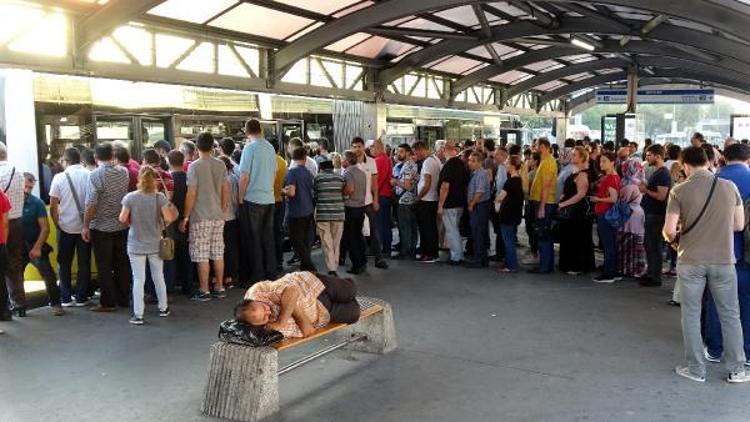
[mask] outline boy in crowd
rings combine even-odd
[[[184,216],[185,199],[187,192],[187,174],[183,171],[184,159],[184,154],[178,150],[173,150],[168,153],[167,157],[173,182],[173,191],[172,202],[178,210],[178,219],[167,228],[168,232],[175,242],[175,258],[174,260],[176,268],[175,274],[176,280],[180,280],[182,284],[182,293],[189,297],[193,295],[194,275],[193,263],[190,258],[189,251],[188,238],[187,234],[181,232],[178,228],[178,222],[182,220]]]
[[[311,246],[307,239],[308,229],[312,222],[314,207],[313,177],[305,166],[307,155],[304,148],[295,148],[292,152],[292,159],[295,164],[288,172],[285,183],[284,192],[288,199],[288,211],[290,235],[295,252],[300,259],[300,271],[317,271],[311,259]]]

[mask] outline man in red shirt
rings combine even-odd
[[[8,213],[11,208],[11,205],[6,195],[0,189],[0,280],[4,279],[5,275],[7,256],[6,246],[8,230]],[[8,306],[8,292],[5,286],[0,286],[0,321],[8,321],[12,320],[12,316]],[[4,330],[0,330],[0,334],[4,334]]]
[[[114,143],[114,155],[119,165],[123,167],[128,171],[129,181],[128,191],[131,192],[136,190],[140,168],[140,164],[136,161],[132,159],[127,148],[123,142],[118,141]]]
[[[392,227],[391,210],[394,194],[390,181],[392,174],[393,164],[391,159],[386,152],[384,145],[381,139],[377,139],[373,143],[370,149],[375,161],[377,172],[377,181],[379,196],[379,208],[377,212],[377,226],[379,230],[382,252],[386,257],[390,257],[392,246]]]

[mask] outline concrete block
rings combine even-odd
[[[369,317],[354,324],[347,329],[349,336],[357,336],[363,334],[367,335],[367,339],[362,341],[352,342],[344,348],[349,350],[383,354],[388,353],[396,349],[397,345],[395,326],[392,308],[387,302],[377,299],[367,298],[383,307],[383,311]]]
[[[254,348],[218,341],[211,346],[207,383],[204,394],[204,399],[201,410],[204,414],[215,417],[244,422],[253,422],[267,420],[279,412],[278,376],[278,355],[276,349],[269,347]]]

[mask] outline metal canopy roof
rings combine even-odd
[[[641,77],[682,83],[686,81],[726,88],[742,93],[750,93],[750,7],[742,0],[600,0],[595,2],[563,0],[525,1],[438,0],[75,0],[65,0],[69,4],[84,4],[90,12],[79,21],[79,47],[89,44],[115,27],[130,20],[149,19],[172,25],[182,25],[197,33],[219,30],[266,41],[276,49],[269,59],[269,79],[278,81],[299,60],[311,54],[332,54],[379,64],[374,87],[383,91],[391,82],[412,71],[432,71],[451,76],[451,98],[473,85],[484,83],[500,84],[505,99],[529,90],[537,91],[540,104],[601,85],[625,80],[627,69],[636,69]],[[582,42],[588,49],[571,44],[572,39]]]

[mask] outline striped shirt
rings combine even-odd
[[[315,177],[314,184],[314,190],[317,207],[316,208],[315,217],[316,221],[344,221],[345,217],[344,210],[344,201],[343,190],[345,182],[343,177],[332,172],[322,171]]]
[[[119,222],[119,216],[121,209],[121,203],[124,197],[128,193],[129,179],[128,170],[123,167],[112,164],[104,164],[92,171],[90,175],[86,197],[86,206],[96,206],[96,213],[90,224],[90,229],[106,232],[114,232],[124,230],[128,227]]]

